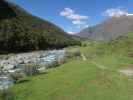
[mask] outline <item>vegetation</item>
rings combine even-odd
[[[49,70],[48,74],[46,74],[34,77],[31,77],[29,82],[22,84],[17,84],[13,89],[13,93],[17,94],[15,96],[16,100],[24,100],[22,99],[29,100],[44,100],[45,97],[45,100],[65,100],[106,100],[131,100],[133,99],[133,95],[131,91],[133,86],[133,81],[123,76],[122,76],[114,70],[102,70],[100,69],[95,65],[88,61],[84,61],[76,60],[78,61],[73,61],[59,67],[55,69]],[[114,61],[113,60],[112,64],[116,62]],[[114,67],[117,67],[116,63]],[[106,60],[105,58],[101,60]],[[118,63],[122,63],[122,60],[121,62]]]
[[[9,90],[2,90],[4,91],[0,91],[0,100],[14,100],[14,94]]]
[[[133,48],[132,44],[133,40],[133,33],[131,33],[127,35],[128,36],[118,38],[117,40],[109,42],[110,43],[88,42],[90,43],[85,42],[86,45],[81,46],[77,47],[70,47],[66,49],[69,52],[73,53],[78,51],[79,53],[84,55],[87,59],[85,62],[82,58],[82,57],[69,60],[70,61],[54,69],[48,69],[47,74],[43,74],[33,77],[29,77],[30,81],[22,84],[18,84],[13,87],[12,89],[13,94],[16,94],[14,98],[14,100],[64,100],[132,100],[133,98],[132,88],[133,86],[133,82],[132,78],[125,76],[118,71],[129,66],[133,64],[133,57],[130,55]]]
[[[20,83],[24,81],[25,81],[25,77],[26,77],[24,73],[20,72],[17,72],[10,74],[11,79],[15,82],[13,83]]]
[[[51,23],[36,17],[28,13],[21,8],[16,5],[12,4],[13,3],[8,3],[4,0],[2,0],[0,4],[0,10],[1,14],[0,19],[0,51],[2,52],[9,51],[7,52],[16,51],[16,52],[18,51],[37,50],[56,49],[57,49],[72,45],[79,45],[80,43],[78,40],[74,39],[69,35],[65,33],[62,29],[59,28],[55,25]]]
[[[28,76],[30,76],[35,75],[39,73],[38,70],[38,66],[33,64],[28,64],[26,65],[25,65],[24,69],[24,73]]]
[[[36,76],[31,76],[36,73],[36,66],[30,66],[26,67],[27,74],[32,75],[27,78],[29,81],[19,84],[15,84],[11,89],[11,91],[0,92],[0,99],[5,100],[65,100],[133,100],[133,78],[120,73],[121,69],[129,67],[129,64],[133,69],[133,32],[128,34],[120,37],[115,40],[108,42],[87,41],[83,42],[81,46],[73,46],[66,49],[69,59],[66,63],[56,64],[54,65],[60,65],[60,67],[55,68],[47,70],[47,73],[43,73]],[[76,41],[66,34],[60,29],[50,23],[43,21],[40,19],[30,15],[26,12],[21,9],[16,9],[17,6],[8,5],[9,8],[12,7],[12,9],[7,9],[7,11],[15,11],[15,13],[10,13],[6,17],[7,13],[3,12],[4,17],[0,17],[0,28],[1,26],[0,35],[0,40],[1,50],[7,50],[7,49],[11,50],[15,49],[16,51],[25,50],[47,49],[56,48],[60,48],[65,47],[69,45],[80,44],[80,42]],[[16,81],[21,80],[21,76],[16,73],[13,77]],[[86,60],[83,59],[85,56]]]

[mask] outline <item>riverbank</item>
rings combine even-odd
[[[72,48],[68,48],[68,51],[72,52],[79,51],[81,52],[81,56],[77,58],[71,60],[64,64],[63,64],[56,68],[50,69],[47,72],[47,73],[36,76],[30,77],[29,78],[30,81],[21,84],[17,84],[11,88],[11,89],[14,95],[15,93],[14,100],[65,100],[132,100],[133,98],[132,88],[133,86],[133,81],[131,77],[127,77],[127,76],[119,72],[120,69],[124,69],[122,68],[127,65],[133,63],[133,58],[131,58],[124,56],[119,56],[115,54],[105,54],[103,55],[99,54],[95,55],[94,50],[94,48],[86,47],[74,47]],[[85,59],[84,60],[83,53],[85,57]],[[93,52],[92,54],[92,50],[93,48]]]
[[[59,63],[59,62],[64,60],[66,56],[65,50],[53,50],[51,51],[41,51],[25,53],[18,54],[14,54],[6,55],[0,58],[0,87],[1,87],[0,89],[2,90],[6,88],[11,86],[12,85],[14,80],[11,80],[11,76],[16,77],[20,77],[20,73],[22,76],[22,73],[28,75],[26,74],[30,75],[35,71],[40,72],[46,70],[47,68],[56,67],[53,65]],[[30,65],[28,69],[28,66],[27,65]],[[33,65],[33,69],[32,67]],[[27,69],[26,67],[27,66]],[[15,73],[15,76],[14,75]]]
[[[10,90],[13,95],[13,99],[11,100],[45,100],[58,100],[133,100],[133,92],[132,94],[133,86],[133,76],[128,74],[132,74],[133,62],[133,56],[131,56],[131,54],[130,50],[132,50],[132,45],[130,48],[126,48],[127,46],[125,41],[122,46],[125,48],[121,49],[121,46],[115,43],[108,44],[104,43],[89,43],[88,45],[84,46],[70,47],[65,49],[66,52],[70,54],[69,57],[71,58],[67,60],[67,62],[60,65],[56,68],[52,68],[47,70],[47,72],[34,76],[32,76],[28,77],[27,81],[23,81],[25,82],[19,84],[15,84]]]

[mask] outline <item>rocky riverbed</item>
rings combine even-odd
[[[7,88],[9,84],[10,85],[12,84],[12,80],[11,82],[9,78],[8,80],[8,77],[6,73],[15,73],[16,71],[20,71],[22,66],[23,64],[23,66],[27,64],[31,64],[43,66],[38,69],[39,70],[44,70],[49,66],[50,66],[55,63],[63,59],[65,59],[66,55],[65,50],[53,50],[51,51],[41,51],[26,53],[17,54],[13,54],[5,55],[0,57],[0,89],[3,89],[3,85],[6,89]]]

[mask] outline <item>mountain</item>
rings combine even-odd
[[[55,25],[47,21],[37,17],[30,14],[22,8],[17,5],[14,4],[6,1],[7,0],[1,0],[0,3],[0,43],[0,51],[6,51],[11,52],[13,51],[18,52],[32,50],[40,50],[53,49],[57,49],[62,48],[67,46],[72,45],[80,44],[80,42],[74,39],[69,35],[61,29]]]
[[[79,36],[94,40],[100,40],[107,41],[112,40],[118,37],[127,33],[133,32],[133,16],[122,16],[120,17],[115,17],[109,18],[103,22],[95,26],[87,28],[81,31],[78,35]]]

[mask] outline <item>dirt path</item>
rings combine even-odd
[[[91,63],[95,65],[100,69],[105,70],[103,69],[107,69],[108,68],[103,65],[99,64],[94,61],[91,61]],[[84,62],[85,61],[88,59],[86,57],[82,52],[81,56]]]
[[[123,69],[125,70],[120,70],[119,72],[125,75],[131,77],[129,76],[133,76],[133,70],[129,69]]]
[[[104,70],[108,68],[103,65],[99,64],[94,61],[91,61],[91,63],[95,65],[100,69]]]
[[[127,76],[133,76],[133,69],[122,69],[124,70],[119,70],[118,72],[123,74]],[[103,70],[108,69],[107,67],[98,63],[94,61],[91,61],[92,64],[96,65],[99,69]],[[87,61],[87,58],[86,57],[82,52],[81,56],[83,61]]]
[[[84,61],[88,60],[87,59],[83,53],[82,52],[81,56],[83,60]]]

